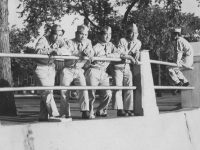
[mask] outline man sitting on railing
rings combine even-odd
[[[121,38],[119,42],[118,48],[120,52],[121,58],[125,61],[119,62],[114,62],[114,69],[115,67],[113,74],[114,85],[119,86],[133,86],[132,79],[132,74],[129,63],[132,62],[133,64],[137,64],[139,57],[140,53],[139,51],[141,47],[141,42],[137,39],[138,35],[138,29],[136,25],[134,24],[130,24],[126,29],[127,35],[125,38]],[[133,116],[133,101],[134,97],[133,96],[133,90],[125,90],[123,91],[124,93],[122,94],[122,90],[117,90],[119,91],[113,91],[113,94],[115,98],[114,109],[117,109],[117,116]]]
[[[90,59],[92,55],[93,57],[93,51],[91,42],[88,38],[87,40],[88,34],[88,27],[84,25],[82,25],[77,27],[77,32],[76,30],[75,38],[70,40],[67,40],[66,43],[70,52],[72,56],[76,56],[81,58],[81,60],[65,60],[64,68],[63,69],[60,75],[60,84],[63,86],[70,86],[70,84],[74,81],[75,86],[86,86],[86,82],[84,74],[84,70],[82,68],[87,60],[82,60],[83,56],[88,56]],[[89,102],[88,91],[86,90],[79,90],[79,95],[80,107],[82,114],[82,118],[85,119],[89,119],[90,115],[89,114]],[[68,118],[71,117],[69,99],[70,95],[70,91],[65,90],[61,90],[61,97],[60,112],[61,116],[64,116]]]
[[[49,35],[41,37],[36,44],[35,53],[40,54],[49,55],[51,58],[51,55],[60,55],[62,50],[68,49],[66,48],[65,43],[62,39],[64,32],[60,25],[53,25],[49,34]],[[48,59],[35,59],[35,71],[36,81],[37,85],[42,86],[54,86],[55,80],[55,65],[54,63],[55,59],[50,58]],[[54,99],[53,94],[53,90],[47,90],[43,91],[40,91],[41,93],[40,108],[39,121],[48,121],[48,114],[50,117],[55,116],[59,116],[59,115]]]
[[[189,42],[182,37],[181,36],[181,29],[179,28],[175,28],[177,29],[174,29],[172,37],[175,42],[175,50],[177,54],[176,59],[176,61],[177,67],[168,67],[169,75],[170,78],[173,83],[173,85],[178,86],[188,86],[189,84],[189,82],[185,77],[180,70],[191,67],[193,63],[193,49]],[[178,90],[174,90],[173,93],[175,95],[177,91]]]
[[[108,66],[110,62],[106,61],[93,61],[95,62],[91,63],[85,74],[87,85],[94,86],[99,86],[97,85],[104,86],[108,86],[110,85],[109,82],[108,74],[106,73],[106,69]],[[111,28],[108,26],[104,26],[106,27],[102,27],[99,34],[99,39],[98,43],[94,46],[93,45],[94,52],[94,56],[97,57],[107,57],[114,58],[118,57],[119,58],[120,56],[117,49],[116,48],[110,41],[111,39]],[[111,90],[101,90],[102,94],[101,101],[96,111],[96,117],[107,117],[107,113],[108,105],[111,99],[112,95]],[[90,102],[90,118],[95,118],[93,107],[93,104],[95,100],[95,94],[96,90],[89,90]]]

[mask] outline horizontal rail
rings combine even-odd
[[[0,92],[11,91],[21,91],[38,90],[120,90],[118,89],[123,90],[134,90],[137,88],[134,86],[51,86],[45,87],[35,86],[33,87],[12,87],[0,88]]]
[[[188,87],[174,86],[154,86],[154,89],[174,89],[187,90],[194,90],[194,87]]]
[[[0,53],[0,57],[4,57],[17,58],[44,58],[48,59],[49,57],[48,55],[34,54],[27,54],[11,53]],[[100,61],[113,61],[118,62],[123,60],[120,58],[114,58],[98,57],[94,57],[93,60]],[[81,59],[80,58],[75,56],[66,56],[62,55],[64,56],[53,56],[50,58],[58,59],[60,62],[60,59],[77,60]],[[88,57],[84,57],[84,60],[88,60],[89,59]],[[141,64],[141,62],[138,62],[138,64]]]
[[[160,61],[154,60],[150,60],[150,63],[157,64],[165,65],[175,67],[177,67],[177,64],[173,63]],[[184,71],[185,70],[192,70],[195,68],[193,67],[185,67]]]
[[[170,66],[177,67],[177,64],[173,63],[160,61],[154,60],[150,60],[150,63],[157,64],[165,65]]]

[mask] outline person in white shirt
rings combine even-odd
[[[81,59],[85,56],[87,56],[91,58],[92,55],[93,57],[93,51],[91,42],[88,38],[87,40],[88,34],[88,27],[84,25],[81,25],[77,27],[76,35],[74,39],[68,40],[66,42],[66,46],[67,44],[69,51],[70,49],[71,56],[76,56],[81,58],[78,60],[65,60],[64,65],[64,67],[60,75],[60,84],[63,86],[69,86],[73,81],[76,86],[86,86],[86,82],[84,74],[84,70],[82,68],[86,62],[88,60],[85,60]],[[89,119],[89,102],[88,91],[86,90],[78,90],[79,99],[80,105],[80,110],[82,113],[82,118],[85,119]],[[70,108],[69,98],[70,96],[70,91],[65,90],[61,90],[61,96],[60,111],[60,115],[69,118],[71,117]],[[64,56],[64,51],[63,54]]]
[[[108,73],[107,75],[106,70],[108,66],[111,63],[108,61],[93,61],[89,66],[85,74],[87,83],[87,85],[94,86],[107,86],[111,85],[109,83]],[[95,57],[108,57],[112,58],[113,57],[115,58],[120,57],[119,53],[116,47],[110,42],[111,38],[111,32],[112,34],[111,27],[107,26],[105,26],[100,29],[99,38],[99,40],[97,44],[93,46],[94,54]],[[96,117],[107,117],[107,113],[108,105],[111,99],[112,95],[111,90],[101,90],[102,95],[101,101],[96,111]],[[95,98],[95,94],[96,90],[89,90],[90,102],[90,116],[91,118],[95,118],[94,108],[93,103],[94,105]]]
[[[50,55],[61,55],[61,51],[65,50],[66,52],[67,48],[65,45],[65,43],[62,38],[64,31],[61,27],[62,26],[54,24],[51,28],[49,35],[41,37],[38,41],[35,48],[35,53],[40,54],[52,56]],[[55,62],[54,64],[55,59],[51,58],[47,59],[35,59],[35,68],[34,72],[36,79],[36,84],[40,86],[54,86],[55,80]],[[51,117],[59,117],[59,113],[56,106],[53,95],[53,90],[47,90],[43,91],[40,91],[41,94],[40,107],[39,121],[47,121]]]
[[[119,86],[133,86],[132,74],[129,63],[137,64],[139,58],[140,52],[141,44],[140,40],[137,39],[138,35],[138,29],[136,25],[134,24],[130,24],[132,25],[127,26],[126,30],[127,34],[125,38],[121,38],[119,42],[118,48],[120,52],[121,57],[124,61],[114,63],[114,68],[113,77],[114,85]],[[113,104],[114,109],[117,109],[117,116],[133,116],[133,110],[134,106],[133,101],[134,97],[133,94],[133,90],[125,90],[123,91],[124,93],[122,94],[122,90],[116,90],[118,91],[113,91],[113,94],[115,98],[114,106]]]
[[[189,82],[182,73],[181,70],[186,68],[190,68],[192,66],[193,62],[193,56],[194,54],[193,49],[190,43],[185,39],[181,36],[181,30],[180,28],[176,28],[173,30],[172,37],[175,43],[174,48],[175,46],[175,56],[177,67],[167,67],[168,71],[169,78],[171,81],[172,85],[179,86],[188,86],[189,84]],[[177,91],[178,90],[173,90],[173,94],[175,95]]]

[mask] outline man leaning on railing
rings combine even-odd
[[[64,31],[61,27],[61,26],[54,24],[51,28],[49,35],[41,37],[38,41],[35,48],[35,53],[38,54],[49,55],[50,59],[35,59],[34,71],[36,79],[36,84],[39,86],[54,86],[55,78],[55,66],[54,61],[56,60],[50,57],[53,55],[61,55],[61,51],[65,50],[66,48],[65,43],[62,38]],[[40,107],[39,121],[48,121],[49,117],[51,118],[54,117],[59,116],[59,115],[54,99],[53,94],[53,90],[47,90],[43,91],[40,91],[41,94]]]
[[[84,71],[82,68],[86,62],[86,60],[81,59],[85,56],[87,56],[92,59],[90,56],[93,56],[92,52],[93,53],[91,41],[87,39],[88,35],[88,27],[84,25],[77,26],[77,30],[75,34],[75,38],[70,40],[66,40],[66,46],[67,44],[69,51],[70,49],[71,56],[76,56],[80,58],[79,60],[65,60],[63,70],[61,71],[60,78],[60,82],[61,86],[69,86],[73,81],[76,86],[86,86],[85,76],[84,75]],[[61,90],[61,95],[60,112],[61,116],[68,118],[71,118],[70,105],[69,100],[70,94],[69,90]],[[79,96],[80,110],[82,113],[82,118],[85,119],[89,119],[89,102],[88,91],[86,90],[78,90]]]

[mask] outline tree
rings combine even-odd
[[[26,30],[28,29],[20,29],[14,26],[12,27],[11,27],[9,35],[10,47],[10,52],[13,53],[33,53],[34,51],[34,49],[30,47],[29,47],[25,45],[31,41],[31,37],[29,33],[30,32]],[[32,66],[33,62],[32,59],[26,58],[12,58],[11,61],[11,69],[13,74],[13,78],[15,82],[17,77],[24,73],[25,72],[27,73],[32,72]]]
[[[8,19],[8,1],[6,0],[1,0],[0,3],[0,44],[0,52],[3,53],[10,53],[9,44],[9,38]],[[5,115],[3,116],[10,115],[17,115],[15,103],[14,94],[13,92],[0,92],[0,115]],[[10,58],[2,58],[1,56],[0,61],[0,87],[7,87],[12,86],[12,78],[11,67],[11,63]]]

